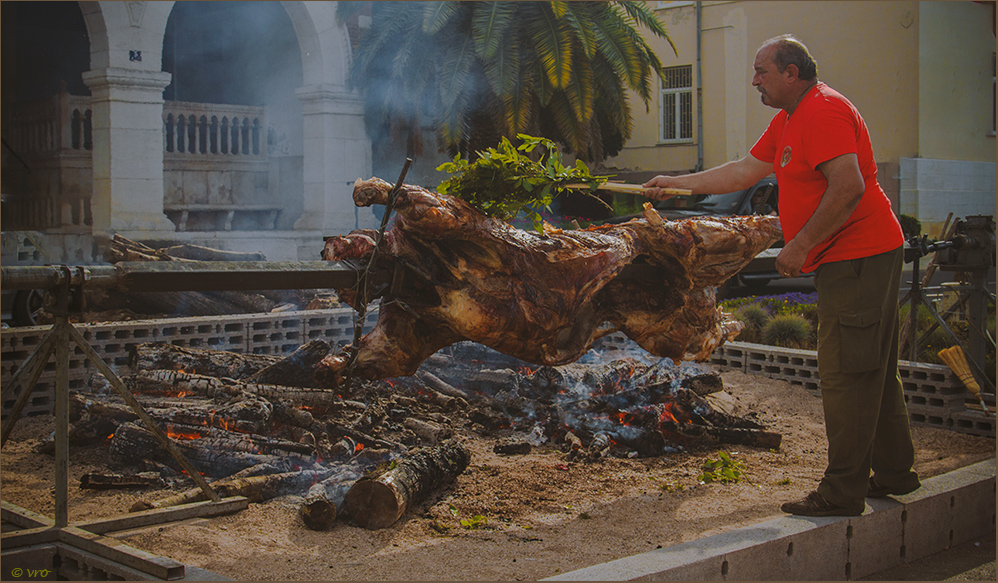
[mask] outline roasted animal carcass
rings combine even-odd
[[[741,324],[716,307],[715,287],[736,273],[756,255],[782,236],[777,216],[706,218],[666,221],[648,204],[643,219],[567,232],[548,227],[544,233],[524,231],[480,213],[462,200],[411,185],[402,185],[395,204],[397,216],[385,235],[378,256],[389,257],[406,270],[405,282],[396,295],[383,298],[376,327],[361,339],[352,375],[368,380],[413,374],[421,362],[440,349],[460,340],[471,340],[531,363],[556,366],[578,360],[598,337],[620,330],[651,354],[679,359],[705,360],[715,348],[741,331]],[[321,255],[325,260],[368,260],[375,246],[376,230],[364,229],[328,239]],[[377,178],[356,181],[353,196],[358,207],[386,203],[392,185]],[[350,357],[347,349],[325,358],[316,370],[316,379],[327,387],[341,382]],[[357,308],[355,290],[337,290],[343,300]]]

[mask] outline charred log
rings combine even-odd
[[[161,477],[147,473],[150,475],[130,475],[88,473],[81,476],[79,488],[83,489],[106,490],[111,489],[144,488],[154,486],[162,486],[164,482]]]
[[[449,483],[466,469],[470,459],[470,452],[454,440],[432,448],[424,448],[411,452],[400,459],[397,466],[374,479],[361,479],[346,494],[347,511],[358,524],[369,529],[380,529],[395,523],[408,508],[425,500],[432,492]]]
[[[315,480],[324,478],[334,470],[307,470],[284,473],[249,477],[214,482],[210,486],[223,498],[237,496],[244,496],[255,502],[271,499],[283,492],[299,491]],[[208,498],[200,488],[194,488],[179,494],[154,501],[139,500],[132,505],[130,513],[158,508],[164,508],[206,500]]]
[[[311,486],[305,496],[298,512],[308,528],[314,530],[327,530],[338,517],[343,515],[347,493],[362,476],[365,469],[375,464],[387,461],[390,457],[387,452],[382,452],[362,460],[355,460],[351,463],[341,467],[329,477]]]
[[[330,347],[328,343],[321,340],[313,340],[297,348],[293,353],[246,378],[246,382],[253,383],[279,385],[297,387],[315,387],[314,372],[315,366],[330,353]]]
[[[403,422],[404,427],[410,430],[426,444],[434,445],[451,437],[452,433],[450,429],[434,423],[410,417]]]
[[[135,371],[160,370],[182,371],[212,377],[226,377],[238,380],[247,378],[282,360],[277,356],[245,354],[224,351],[181,347],[165,343],[145,343],[137,346],[129,351],[128,365]]]

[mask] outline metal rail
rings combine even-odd
[[[349,288],[356,286],[366,265],[357,266],[343,262],[319,261],[288,261],[284,262],[248,261],[133,261],[107,265],[74,266],[60,265],[32,266],[0,266],[0,286],[4,289],[36,289],[53,290],[64,286],[109,289],[127,292],[181,291],[240,291],[278,289]],[[392,274],[389,268],[371,267],[370,275],[375,283],[390,283]]]

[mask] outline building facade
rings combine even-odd
[[[324,237],[377,223],[370,209],[355,209],[351,199],[353,180],[371,175],[371,146],[363,126],[363,103],[346,87],[351,48],[348,25],[337,23],[333,2],[3,2],[3,227],[44,232],[51,243],[51,261],[88,259],[93,254],[84,241],[118,234],[139,241],[195,243],[228,250],[261,251],[271,260],[317,259]]]
[[[995,57],[994,2],[901,1],[855,2],[678,1],[652,3],[676,46],[678,55],[663,40],[650,39],[667,69],[656,104],[647,111],[634,107],[635,131],[622,153],[606,163],[622,171],[679,173],[714,166],[745,156],[777,111],[762,104],[751,83],[754,54],[763,41],[783,33],[796,34],[808,47],[817,61],[819,78],[849,98],[858,107],[869,127],[879,168],[878,176],[897,212],[922,219],[924,231],[937,237],[949,211],[958,217],[974,214],[995,214]]]

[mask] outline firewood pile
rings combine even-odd
[[[138,345],[120,375],[126,386],[190,461],[223,497],[241,495],[257,501],[285,495],[301,496],[300,514],[308,528],[327,529],[341,518],[371,529],[389,526],[412,507],[437,494],[466,469],[470,460],[467,439],[492,439],[497,454],[521,455],[535,448],[557,449],[566,460],[592,464],[607,456],[646,457],[681,451],[692,445],[730,443],[777,449],[781,436],[749,420],[731,416],[712,408],[706,396],[723,388],[720,376],[690,363],[675,367],[668,358],[651,365],[629,358],[604,363],[551,366],[532,365],[471,342],[453,344],[425,361],[415,375],[374,381],[356,379],[333,390],[316,387],[312,375],[317,363],[331,352],[327,343],[313,340],[285,358],[154,344]],[[130,488],[166,485],[178,491],[175,496],[138,501],[131,510],[138,511],[204,500],[204,496],[101,376],[95,376],[86,389],[71,393],[71,445],[108,442],[108,472],[84,475],[80,488]],[[51,443],[44,443],[41,451],[52,451]]]

